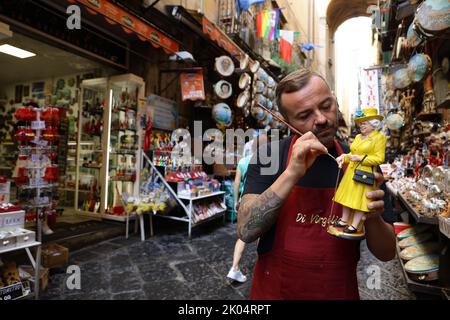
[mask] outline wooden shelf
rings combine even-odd
[[[404,204],[406,208],[411,214],[418,223],[421,223],[433,225],[438,225],[438,217],[428,217],[421,214],[414,209],[409,202],[405,199],[401,193],[398,193],[398,197],[403,204]]]

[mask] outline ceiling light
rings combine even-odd
[[[0,45],[0,52],[14,56],[22,59],[32,57],[36,55],[36,54],[7,44],[3,44],[5,45]]]

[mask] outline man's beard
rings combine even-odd
[[[333,147],[334,145],[334,138],[336,134],[337,130],[337,126],[335,126],[332,124],[327,124],[327,125],[315,128],[313,131],[314,135],[318,138],[321,143],[328,148]]]

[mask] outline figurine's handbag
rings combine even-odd
[[[371,185],[373,186],[375,182],[375,177],[373,171],[373,167],[370,168],[372,168],[372,172],[368,172],[361,170],[356,169],[361,165],[361,164],[367,156],[366,154],[361,161],[360,161],[355,169],[354,173],[353,180],[367,185]]]

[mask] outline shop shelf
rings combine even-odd
[[[199,220],[201,221],[195,221],[197,222],[193,223],[193,226],[197,226],[203,223],[213,220],[222,216],[226,213],[227,209],[223,209],[225,210],[220,211],[209,217],[205,219]]]
[[[398,197],[407,209],[418,223],[422,223],[434,225],[438,225],[438,218],[436,217],[428,217],[421,214],[414,209],[410,204],[403,196],[401,193],[398,193]]]
[[[111,129],[111,132],[125,132],[127,131],[136,132],[137,130],[133,128],[115,128]]]
[[[110,179],[111,181],[115,181],[115,182],[119,181],[124,182],[133,182],[131,178],[131,177],[114,176],[111,176]]]
[[[400,263],[404,278],[409,289],[413,292],[423,293],[436,296],[441,296],[442,294],[442,290],[446,288],[444,288],[434,283],[438,280],[428,283],[423,283],[411,280],[408,275],[408,274],[405,270],[404,263],[402,259],[400,257],[400,249],[397,245],[397,256]]]
[[[36,241],[34,242],[27,243],[13,247],[8,248],[4,249],[0,249],[0,254],[3,254],[9,252],[15,251],[17,250],[29,248],[41,245],[41,243]]]
[[[216,192],[208,194],[201,196],[196,197],[182,196],[177,196],[181,199],[186,200],[191,200],[193,201],[207,198],[216,196],[225,194],[225,192],[223,191],[218,191],[220,192]]]
[[[440,232],[446,236],[446,237],[450,239],[450,219],[439,216],[439,226]]]
[[[134,150],[130,149],[131,150],[125,149],[117,149],[119,150],[114,150],[109,153],[112,154],[117,154],[121,155],[119,154],[126,155],[124,154],[131,155],[136,155],[137,151],[138,150]]]
[[[124,222],[126,221],[126,216],[121,216],[109,214],[106,213],[101,215],[102,218],[115,221]]]
[[[116,107],[118,108],[114,108],[112,111],[113,115],[116,111],[120,111],[125,112],[128,110],[134,111],[136,112],[137,111],[136,108],[132,108]]]

